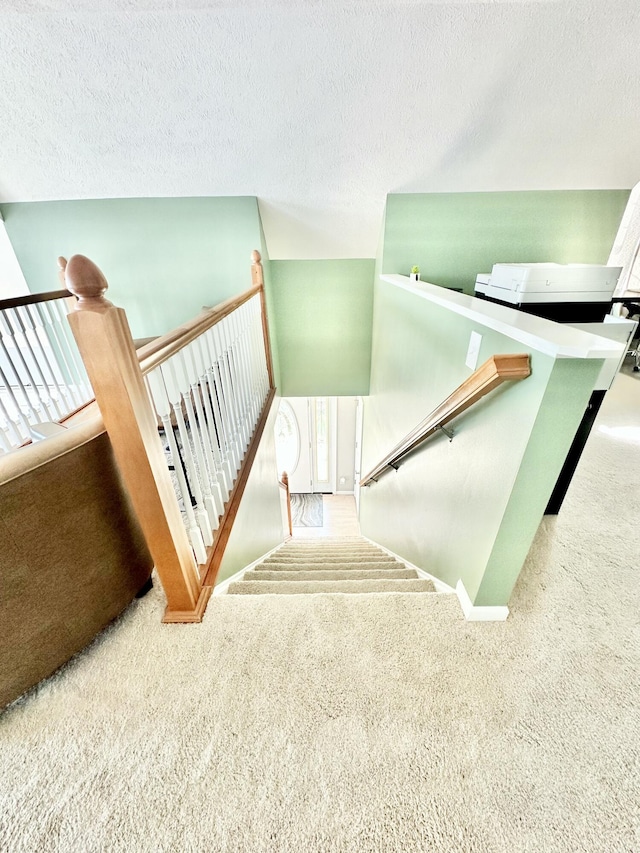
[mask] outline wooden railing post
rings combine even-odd
[[[287,472],[283,472],[281,476],[281,481],[285,487],[286,491],[287,513],[288,518],[288,522],[289,536],[292,536],[292,522],[291,503],[289,483],[289,478]]]
[[[253,250],[252,255],[252,265],[251,269],[252,279],[252,284],[261,287],[260,294],[263,335],[269,383],[269,388],[274,388],[274,382],[272,358],[266,306],[266,302],[264,286],[264,273],[261,261],[261,253],[257,250]]]
[[[158,433],[156,416],[152,410],[125,312],[103,298],[108,284],[96,265],[83,255],[73,255],[66,266],[66,286],[78,299],[75,311],[69,315],[69,321],[87,370],[118,464],[161,580],[168,602],[163,622],[196,622],[201,620],[211,589],[201,588],[193,555],[181,517]]]

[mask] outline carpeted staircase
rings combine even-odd
[[[325,593],[370,593],[389,592],[430,593],[436,591],[431,581],[420,578],[415,569],[409,569],[401,562],[391,557],[378,547],[359,536],[341,539],[303,540],[290,540],[255,568],[247,571],[241,580],[231,583],[227,594],[302,594]]]

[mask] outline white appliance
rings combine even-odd
[[[489,298],[516,305],[528,303],[589,302],[610,302],[622,268],[601,265],[577,264],[535,263],[531,264],[495,264],[490,275],[484,274],[477,275],[475,291]]]

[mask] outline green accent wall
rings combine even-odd
[[[264,246],[256,197],[221,197],[217,198],[167,198],[87,200],[0,204],[7,231],[30,290],[36,292],[58,289],[57,257],[80,253],[89,257],[101,268],[109,283],[108,299],[126,310],[134,338],[162,334],[199,313],[203,305],[211,306],[251,286],[251,250]]]
[[[403,462],[398,471],[385,473],[377,482],[361,491],[360,518],[362,533],[454,587],[461,578],[474,605],[506,605],[596,380],[602,361],[560,360],[527,347],[513,339],[387,283],[379,282],[376,288],[370,396],[365,400],[362,473],[366,472],[472,373],[465,361],[471,330],[483,335],[478,365],[495,353],[531,352],[532,375],[525,380],[501,386],[453,422],[455,434],[452,443],[442,434],[435,435]]]
[[[284,541],[283,518],[281,508],[280,488],[278,484],[274,430],[280,398],[276,396],[274,400],[231,532],[219,571],[216,583],[222,582],[280,544]]]
[[[375,260],[371,259],[348,260],[272,261],[270,266],[281,379],[280,392],[285,396],[358,395],[368,393],[370,369],[374,271]]]
[[[443,286],[460,288],[472,295],[476,274],[491,271],[493,264],[515,262],[606,263],[630,193],[626,190],[544,191],[420,194],[390,194],[387,199],[382,272],[408,275],[412,265],[419,265],[422,280]]]

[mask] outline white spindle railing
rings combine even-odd
[[[196,561],[200,564],[206,564],[208,546],[213,545],[213,538],[270,389],[263,335],[260,295],[256,294],[147,372],[145,378],[150,398],[159,421],[179,504]]]
[[[62,291],[56,294],[45,294],[5,301],[0,307],[0,452],[10,452],[32,439],[32,429],[45,422],[60,421],[93,399],[93,392],[75,341],[67,320],[69,293]]]

